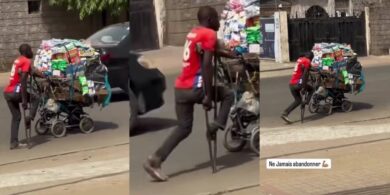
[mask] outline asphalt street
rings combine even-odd
[[[147,176],[142,167],[142,163],[146,160],[147,156],[155,151],[169,135],[175,127],[176,123],[176,117],[174,107],[174,98],[173,83],[177,75],[169,75],[167,78],[167,89],[165,92],[165,104],[164,106],[141,117],[139,126],[136,134],[130,138],[130,154],[131,194],[144,195],[154,194],[167,195],[198,194],[208,192],[218,192],[225,189],[246,186],[259,183],[259,176],[258,157],[248,149],[238,153],[230,153],[226,151],[222,144],[223,132],[219,132],[218,139],[218,163],[219,172],[215,174],[211,174],[211,169],[209,165],[209,158],[207,142],[205,134],[205,117],[204,112],[201,106],[196,107],[194,117],[193,133],[174,150],[163,165],[163,170],[170,178],[169,182],[158,183],[154,182]],[[210,111],[210,118],[212,114]]]
[[[368,121],[377,119],[390,117],[390,100],[389,102],[390,92],[389,87],[390,79],[389,75],[390,69],[389,65],[385,66],[372,67],[364,69],[366,80],[366,87],[364,92],[357,95],[349,94],[345,95],[353,102],[354,107],[351,113],[344,113],[341,111],[337,111],[333,114],[329,116],[325,114],[312,114],[306,111],[304,124],[300,124],[300,112],[299,107],[290,114],[290,119],[297,122],[289,126],[298,128],[302,126],[310,127],[319,126],[327,126],[346,125],[361,121]],[[282,112],[293,100],[292,96],[288,87],[290,76],[281,76],[279,77],[265,78],[261,80],[261,127],[266,128],[283,127],[287,126],[280,117]]]
[[[129,106],[127,96],[116,89],[113,94],[112,103],[107,107],[102,109],[96,105],[92,108],[85,108],[85,111],[90,114],[91,118],[95,121],[95,131],[89,134],[83,134],[77,129],[69,131],[66,137],[60,138],[54,138],[52,135],[36,136],[34,131],[32,131],[34,146],[31,150],[25,149],[9,150],[10,127],[11,115],[2,94],[0,97],[0,119],[1,123],[0,140],[0,165],[24,160],[37,158],[64,153],[90,149],[109,146],[121,144],[129,142],[128,135],[128,118]],[[24,125],[20,126],[19,136],[22,140],[25,138]]]

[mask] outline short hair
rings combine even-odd
[[[211,17],[218,17],[218,13],[215,8],[214,8],[210,6],[204,6],[200,7],[197,14],[198,20],[201,23],[206,21]]]
[[[29,55],[32,49],[30,45],[28,44],[21,44],[19,47],[19,52],[20,54],[25,56]]]

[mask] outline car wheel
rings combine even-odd
[[[130,113],[129,120],[129,131],[130,135],[136,126],[138,115],[138,108],[137,101],[136,97],[130,88],[129,88],[128,92],[129,96],[129,115]]]

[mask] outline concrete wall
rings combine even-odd
[[[20,44],[27,43],[31,45],[35,52],[43,39],[60,38],[73,38],[77,39],[86,38],[94,32],[102,27],[101,22],[101,15],[87,18],[82,21],[79,20],[78,13],[73,11],[66,11],[66,9],[61,7],[54,7],[49,5],[47,0],[42,0],[41,11],[38,13],[29,14],[27,0],[0,0],[0,71],[5,71],[9,69],[13,61],[19,54],[17,50]],[[108,23],[118,22],[119,20],[123,20],[123,16],[119,19],[107,19]]]
[[[370,54],[375,55],[389,55],[390,43],[390,2],[388,1],[383,1],[383,4],[370,7],[369,15],[370,29],[370,37],[371,35],[370,42]]]
[[[186,35],[192,28],[198,24],[197,17],[197,12],[199,7],[207,5],[215,7],[220,14],[228,0],[165,0],[166,14],[166,29],[164,35],[164,43],[168,45],[176,45],[181,46],[184,44]]]

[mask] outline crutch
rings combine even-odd
[[[32,148],[31,139],[31,119],[29,116],[27,121],[26,114],[26,110],[22,108],[23,112],[22,111],[23,117],[24,122],[25,120],[25,131],[26,141],[28,149],[31,149]],[[29,105],[27,109],[31,109],[31,108]]]
[[[205,110],[205,118],[207,130],[206,135],[208,143],[210,158],[212,170],[212,173],[216,173],[217,171],[217,134],[212,135],[208,132],[210,132],[209,127],[209,119],[208,112],[209,111]],[[218,91],[216,83],[217,65],[217,57],[215,57],[214,66],[214,76],[213,80],[214,92],[214,98],[213,102],[214,108],[214,121],[217,117],[217,108],[218,110],[217,101],[217,95],[218,95],[217,91]]]

